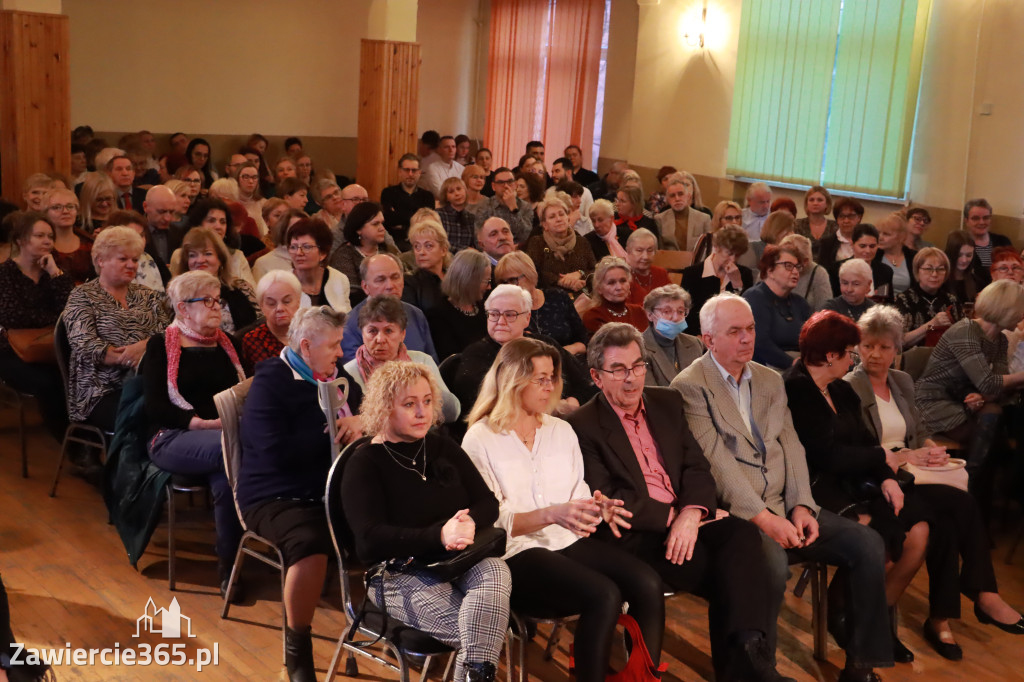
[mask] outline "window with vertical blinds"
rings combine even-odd
[[[923,48],[930,0],[748,0],[743,4],[737,71],[731,121],[727,172],[731,175],[802,185],[822,184],[837,190],[901,198],[906,195],[906,181],[918,96]]]

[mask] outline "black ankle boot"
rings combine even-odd
[[[894,661],[898,663],[910,663],[914,661],[914,653],[903,644],[898,637],[898,617],[896,607],[890,607],[889,610],[890,627],[892,635]]]
[[[233,566],[221,563],[218,567],[219,585],[219,591],[222,598],[225,596],[230,579]],[[240,574],[235,583],[229,603],[234,604],[238,604],[245,600],[245,591]]]
[[[316,682],[312,647],[311,628],[307,626],[299,631],[286,626],[285,637],[286,667],[288,674],[289,682]]]
[[[795,682],[794,678],[784,677],[777,671],[771,651],[765,638],[760,634],[755,637],[746,639],[733,645],[726,668],[722,676],[723,682]]]
[[[466,682],[494,682],[496,673],[496,668],[494,664],[486,662],[480,663],[466,663],[464,666],[466,673]]]

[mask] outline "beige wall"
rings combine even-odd
[[[923,75],[920,111],[911,176],[911,201],[935,208],[935,239],[957,226],[957,211],[967,197],[987,195],[997,214],[996,229],[1018,240],[1024,199],[1024,89],[1024,46],[1018,37],[1024,30],[1024,3],[986,0],[934,0]],[[639,7],[634,74],[631,78],[632,104],[627,134],[613,124],[612,146],[603,147],[602,158],[627,158],[652,183],[654,169],[669,163],[699,176],[705,197],[742,196],[743,189],[724,178],[742,0],[712,0],[709,4],[709,20],[718,12],[724,30],[711,37],[705,50],[685,46],[680,37],[682,16],[700,4],[687,0],[664,0],[658,5]],[[869,203],[867,219],[873,220],[896,207],[891,203]],[[980,116],[981,105],[992,103],[992,116]],[[607,97],[628,97],[622,90]],[[803,198],[800,192],[782,192],[787,195]]]
[[[630,153],[634,82],[637,72],[636,66],[637,52],[636,42],[639,8],[634,0],[612,0],[609,28],[609,40],[607,58],[603,123],[600,155],[604,159],[627,159]],[[584,150],[585,158],[589,161],[590,150]],[[605,164],[596,164],[586,166],[592,168]]]
[[[162,135],[180,130],[210,139],[217,167],[249,133],[257,131],[271,139],[270,160],[281,154],[284,136],[301,136],[317,164],[347,175],[354,175],[360,40],[366,35],[371,0],[145,0],[64,0],[63,7],[71,22],[71,70],[72,126],[88,124],[116,143],[116,132],[145,128]],[[419,128],[433,127],[446,133],[482,134],[483,105],[476,72],[480,18],[490,7],[485,0],[421,0],[416,20],[422,60]],[[484,53],[486,61],[486,21],[484,25]]]

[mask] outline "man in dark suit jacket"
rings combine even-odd
[[[567,418],[579,437],[587,484],[609,497],[621,500],[631,513],[631,528],[618,533],[602,526],[603,539],[619,545],[647,561],[673,590],[692,592],[708,599],[713,662],[718,680],[772,681],[783,680],[774,668],[774,652],[768,648],[767,634],[777,615],[778,596],[772,594],[757,528],[749,522],[717,512],[715,484],[708,461],[686,425],[681,396],[671,389],[644,386],[645,365],[640,333],[628,324],[608,323],[590,340],[588,357],[592,379],[602,391]]]
[[[145,251],[153,257],[165,285],[171,279],[168,267],[172,253],[181,245],[184,235],[184,230],[177,230],[171,225],[179,202],[177,198],[169,188],[163,185],[156,185],[149,190],[141,207],[146,215],[147,221],[145,240]]]
[[[430,192],[417,186],[421,175],[420,158],[413,154],[405,154],[398,161],[399,183],[385,188],[381,191],[381,203],[386,228],[400,248],[407,248],[407,237],[411,218],[420,208],[435,208],[435,198]]]

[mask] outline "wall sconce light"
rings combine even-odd
[[[704,48],[707,23],[707,5],[705,1],[701,8],[699,20],[695,18],[687,22],[684,29],[683,38],[688,46]]]

